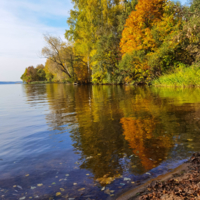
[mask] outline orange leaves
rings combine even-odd
[[[146,171],[148,171],[160,163],[162,159],[166,156],[167,151],[171,148],[172,144],[172,138],[166,135],[161,135],[159,136],[153,133],[156,128],[157,123],[154,117],[143,119],[137,118],[133,118],[123,117],[125,118],[121,118],[120,123],[121,123],[124,130],[123,134],[128,142],[134,153],[135,154],[141,159],[141,163]],[[156,156],[155,152],[158,151],[162,151],[161,156],[162,157]],[[149,101],[147,100],[147,101],[142,103],[145,105],[149,108]],[[161,160],[159,159],[162,158]]]
[[[143,167],[147,170],[149,170],[153,168],[153,162],[147,157],[152,157],[152,155],[149,155],[148,147],[145,146],[145,139],[149,139],[153,138],[152,133],[155,127],[155,123],[153,119],[147,119],[143,120],[141,119],[125,118],[121,118],[120,122],[122,123],[122,126],[124,130],[124,134],[125,138],[129,143],[131,148],[133,149],[134,153],[140,157]]]
[[[131,13],[129,17],[126,21],[125,27],[122,34],[122,38],[120,43],[121,51],[123,54],[129,52],[135,51],[143,49],[144,50],[148,50],[149,48],[153,48],[155,47],[155,43],[153,37],[151,33],[151,29],[157,22],[161,21],[164,12],[165,0],[139,0],[137,7],[136,5],[136,10]]]

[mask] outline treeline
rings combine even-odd
[[[42,53],[47,59],[45,66],[45,72],[53,75],[53,81],[62,81],[86,83],[105,84],[113,84],[128,83],[137,84],[150,83],[164,74],[172,73],[179,68],[187,68],[194,64],[197,66],[200,58],[200,0],[193,0],[189,6],[182,6],[180,3],[166,0],[76,0],[72,0],[74,5],[74,9],[70,11],[70,16],[67,21],[69,28],[64,34],[68,42],[64,42],[59,38],[45,35],[47,46],[42,49]]]
[[[37,65],[34,69],[34,66],[29,66],[29,67],[25,69],[25,71],[21,77],[21,78],[23,81],[24,82],[29,83],[37,81],[47,81],[51,82],[52,81],[54,77],[53,74],[52,74],[46,69],[45,68],[43,64],[39,64],[41,65]]]

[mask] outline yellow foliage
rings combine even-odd
[[[161,20],[164,10],[165,2],[167,1],[163,0],[139,0],[139,1],[136,7],[136,11],[132,11],[132,12],[129,17],[126,21],[125,27],[122,34],[122,38],[120,43],[121,51],[123,54],[129,52],[135,51],[143,49],[143,50],[147,50],[150,48],[154,48],[155,46],[155,42],[152,35],[151,31],[151,27],[152,27]]]

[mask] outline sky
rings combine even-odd
[[[64,35],[65,31],[68,27],[66,21],[69,16],[69,12],[73,7],[70,0],[0,0],[0,81],[21,81],[20,77],[24,72],[26,67],[31,66],[35,67],[39,64],[45,64],[46,59],[42,58],[41,53],[42,49],[45,45],[44,37],[43,39],[44,34],[48,34],[60,37],[64,40]],[[182,5],[188,0],[181,0]]]

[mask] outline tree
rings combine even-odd
[[[21,77],[21,78],[23,81],[28,83],[33,81],[37,81],[38,80],[37,71],[33,66],[28,66],[30,67],[26,68],[24,73]]]
[[[122,34],[122,38],[120,44],[121,50],[123,54],[127,53],[131,53],[132,51],[143,50],[148,50],[155,47],[155,42],[151,33],[151,29],[157,22],[161,21],[164,12],[165,0],[139,0],[138,4],[136,6],[136,11],[132,11],[128,19],[126,20],[125,27]]]
[[[45,65],[44,69],[46,76],[47,81],[51,82],[55,77],[54,73],[52,73],[52,71],[50,69],[51,61],[47,59]]]
[[[61,71],[58,67],[56,63],[49,59],[48,58],[45,64],[45,71],[47,80],[55,82],[64,82],[68,80],[69,82],[69,78],[67,74]]]
[[[20,78],[24,81],[22,82],[28,82],[27,73],[27,69],[26,67],[25,71]]]
[[[59,70],[65,73],[70,78],[72,78],[73,64],[73,51],[69,51],[69,47],[71,50],[71,46],[65,43],[59,38],[51,36],[45,35],[44,38],[47,44],[47,46],[42,49],[42,55],[46,58],[50,60],[56,64],[53,66]]]
[[[186,19],[184,22],[182,30],[176,36],[174,40],[176,42],[180,42],[181,49],[185,52],[187,53],[183,54],[182,55],[182,56],[186,64],[191,65],[192,63],[199,62],[200,60],[200,0],[192,0],[191,2],[191,6],[185,11],[188,11],[184,13],[184,18]]]
[[[25,71],[21,77],[21,79],[25,82],[30,83],[28,82],[39,81],[46,81],[46,73],[44,69],[44,65],[42,64],[39,65],[38,64],[36,68],[32,67],[34,66],[29,66],[29,67],[25,69]]]
[[[190,9],[193,13],[200,13],[200,0],[191,0],[190,3],[191,4]]]
[[[136,6],[136,11],[132,11],[132,12],[126,21],[125,27],[122,33],[122,38],[120,42],[121,51],[123,55],[122,60],[120,64],[122,70],[127,73],[127,69],[129,69],[128,78],[130,83],[132,78],[135,73],[140,75],[135,76],[134,80],[138,83],[143,82],[149,82],[154,78],[161,75],[162,73],[170,70],[180,62],[185,63],[191,63],[191,56],[189,56],[187,51],[182,48],[180,44],[182,40],[176,40],[177,36],[179,36],[183,26],[183,21],[186,19],[183,14],[184,13],[184,9],[179,3],[175,3],[170,1],[162,0],[140,0]],[[125,65],[128,60],[129,62],[129,68]],[[132,56],[132,59],[129,58]]]
[[[167,2],[165,7],[164,8],[164,13],[162,17],[162,20],[156,23],[156,24],[151,30],[152,35],[155,42],[155,46],[147,54],[148,65],[150,66],[151,70],[154,75],[159,76],[163,73],[167,72],[172,69],[181,62],[186,64],[188,61],[188,53],[184,50],[181,47],[181,43],[183,42],[179,37],[180,34],[182,30],[184,21],[184,15],[183,17],[184,8],[178,3],[171,2]]]
[[[39,65],[38,64],[36,68],[37,72],[38,80],[41,81],[45,81],[46,79],[46,74],[44,69],[44,65],[42,64]]]
[[[97,0],[90,1],[92,0],[79,1],[73,0],[74,6],[74,10],[71,10],[70,17],[67,21],[70,29],[66,31],[65,35],[67,39],[74,42],[75,51],[79,53],[77,54],[83,55],[84,59],[87,63],[88,69],[88,74],[91,74],[92,70],[92,81],[99,83],[110,83],[114,81],[113,76],[117,67],[118,63],[121,58],[121,54],[119,44],[121,38],[121,34],[125,20],[132,10],[134,10],[138,0],[129,1],[125,0],[103,0],[99,1]]]

